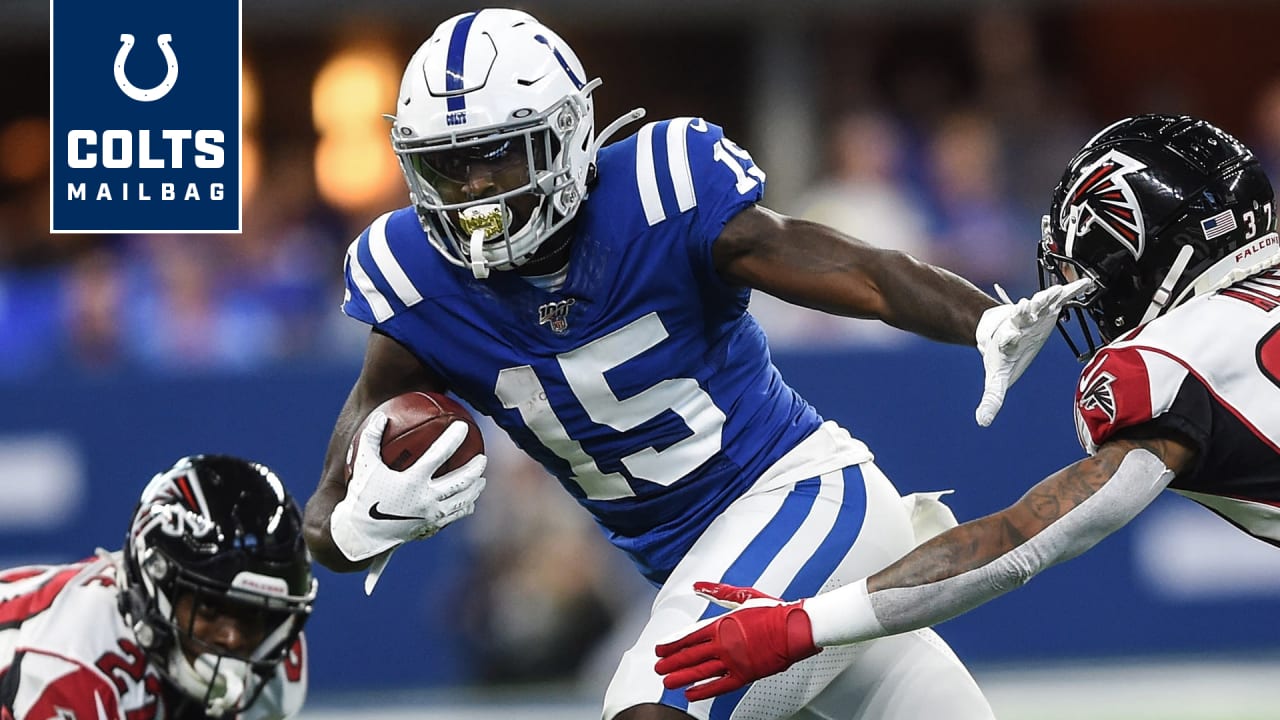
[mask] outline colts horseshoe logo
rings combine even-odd
[[[125,73],[125,62],[136,41],[132,34],[122,34],[120,38],[122,44],[115,58],[114,71],[115,80],[120,90],[130,98],[140,102],[151,102],[163,98],[174,87],[178,74],[178,62],[175,54],[170,45],[173,36],[167,33],[157,36],[157,43],[164,56],[167,66],[166,76],[159,84],[149,89],[139,89],[131,83]]]

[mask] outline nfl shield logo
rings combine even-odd
[[[241,141],[240,128],[241,0],[177,3],[170,0],[130,0],[108,3],[91,0],[51,0],[51,232],[240,232],[241,220]]]
[[[539,306],[539,325],[548,325],[555,334],[565,334],[568,330],[568,317],[569,309],[576,303],[576,299],[570,298],[569,299],[547,303]]]

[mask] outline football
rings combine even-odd
[[[456,469],[484,451],[482,435],[471,414],[456,401],[445,395],[432,392],[409,392],[389,399],[374,409],[383,411],[389,420],[382,436],[382,459],[387,466],[397,471],[403,471],[417,461],[453,421],[462,420],[468,425],[468,433],[461,446],[437,471],[434,476],[439,476]],[[353,437],[351,450],[348,454],[348,476],[355,456],[355,447],[368,421],[367,417]]]

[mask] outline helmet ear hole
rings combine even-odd
[[[153,582],[161,586],[166,585],[171,574],[171,565],[164,555],[152,546],[146,550],[142,563],[143,569]]]

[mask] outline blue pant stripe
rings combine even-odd
[[[860,465],[843,469],[842,476],[844,486],[842,503],[843,507],[823,541],[793,579],[781,596],[788,601],[815,595],[848,553],[857,537],[865,517],[866,491]],[[729,718],[751,686],[749,685],[713,700],[711,718]]]
[[[811,478],[798,483],[783,502],[778,511],[720,578],[720,582],[749,587],[756,582],[769,563],[781,550],[808,517],[820,490],[820,478]],[[687,709],[687,702],[681,690],[665,690],[661,699],[662,704],[682,709]],[[699,619],[705,619],[722,614],[728,610],[709,602],[707,608]],[[713,705],[713,717],[718,716],[719,699]],[[736,705],[736,700],[729,710]]]
[[[844,508],[840,513],[831,530],[816,551],[807,561],[781,596],[789,601],[812,596],[818,592],[850,550],[860,531],[865,517],[866,499],[866,490],[860,465],[843,469],[844,494],[843,501]]]

